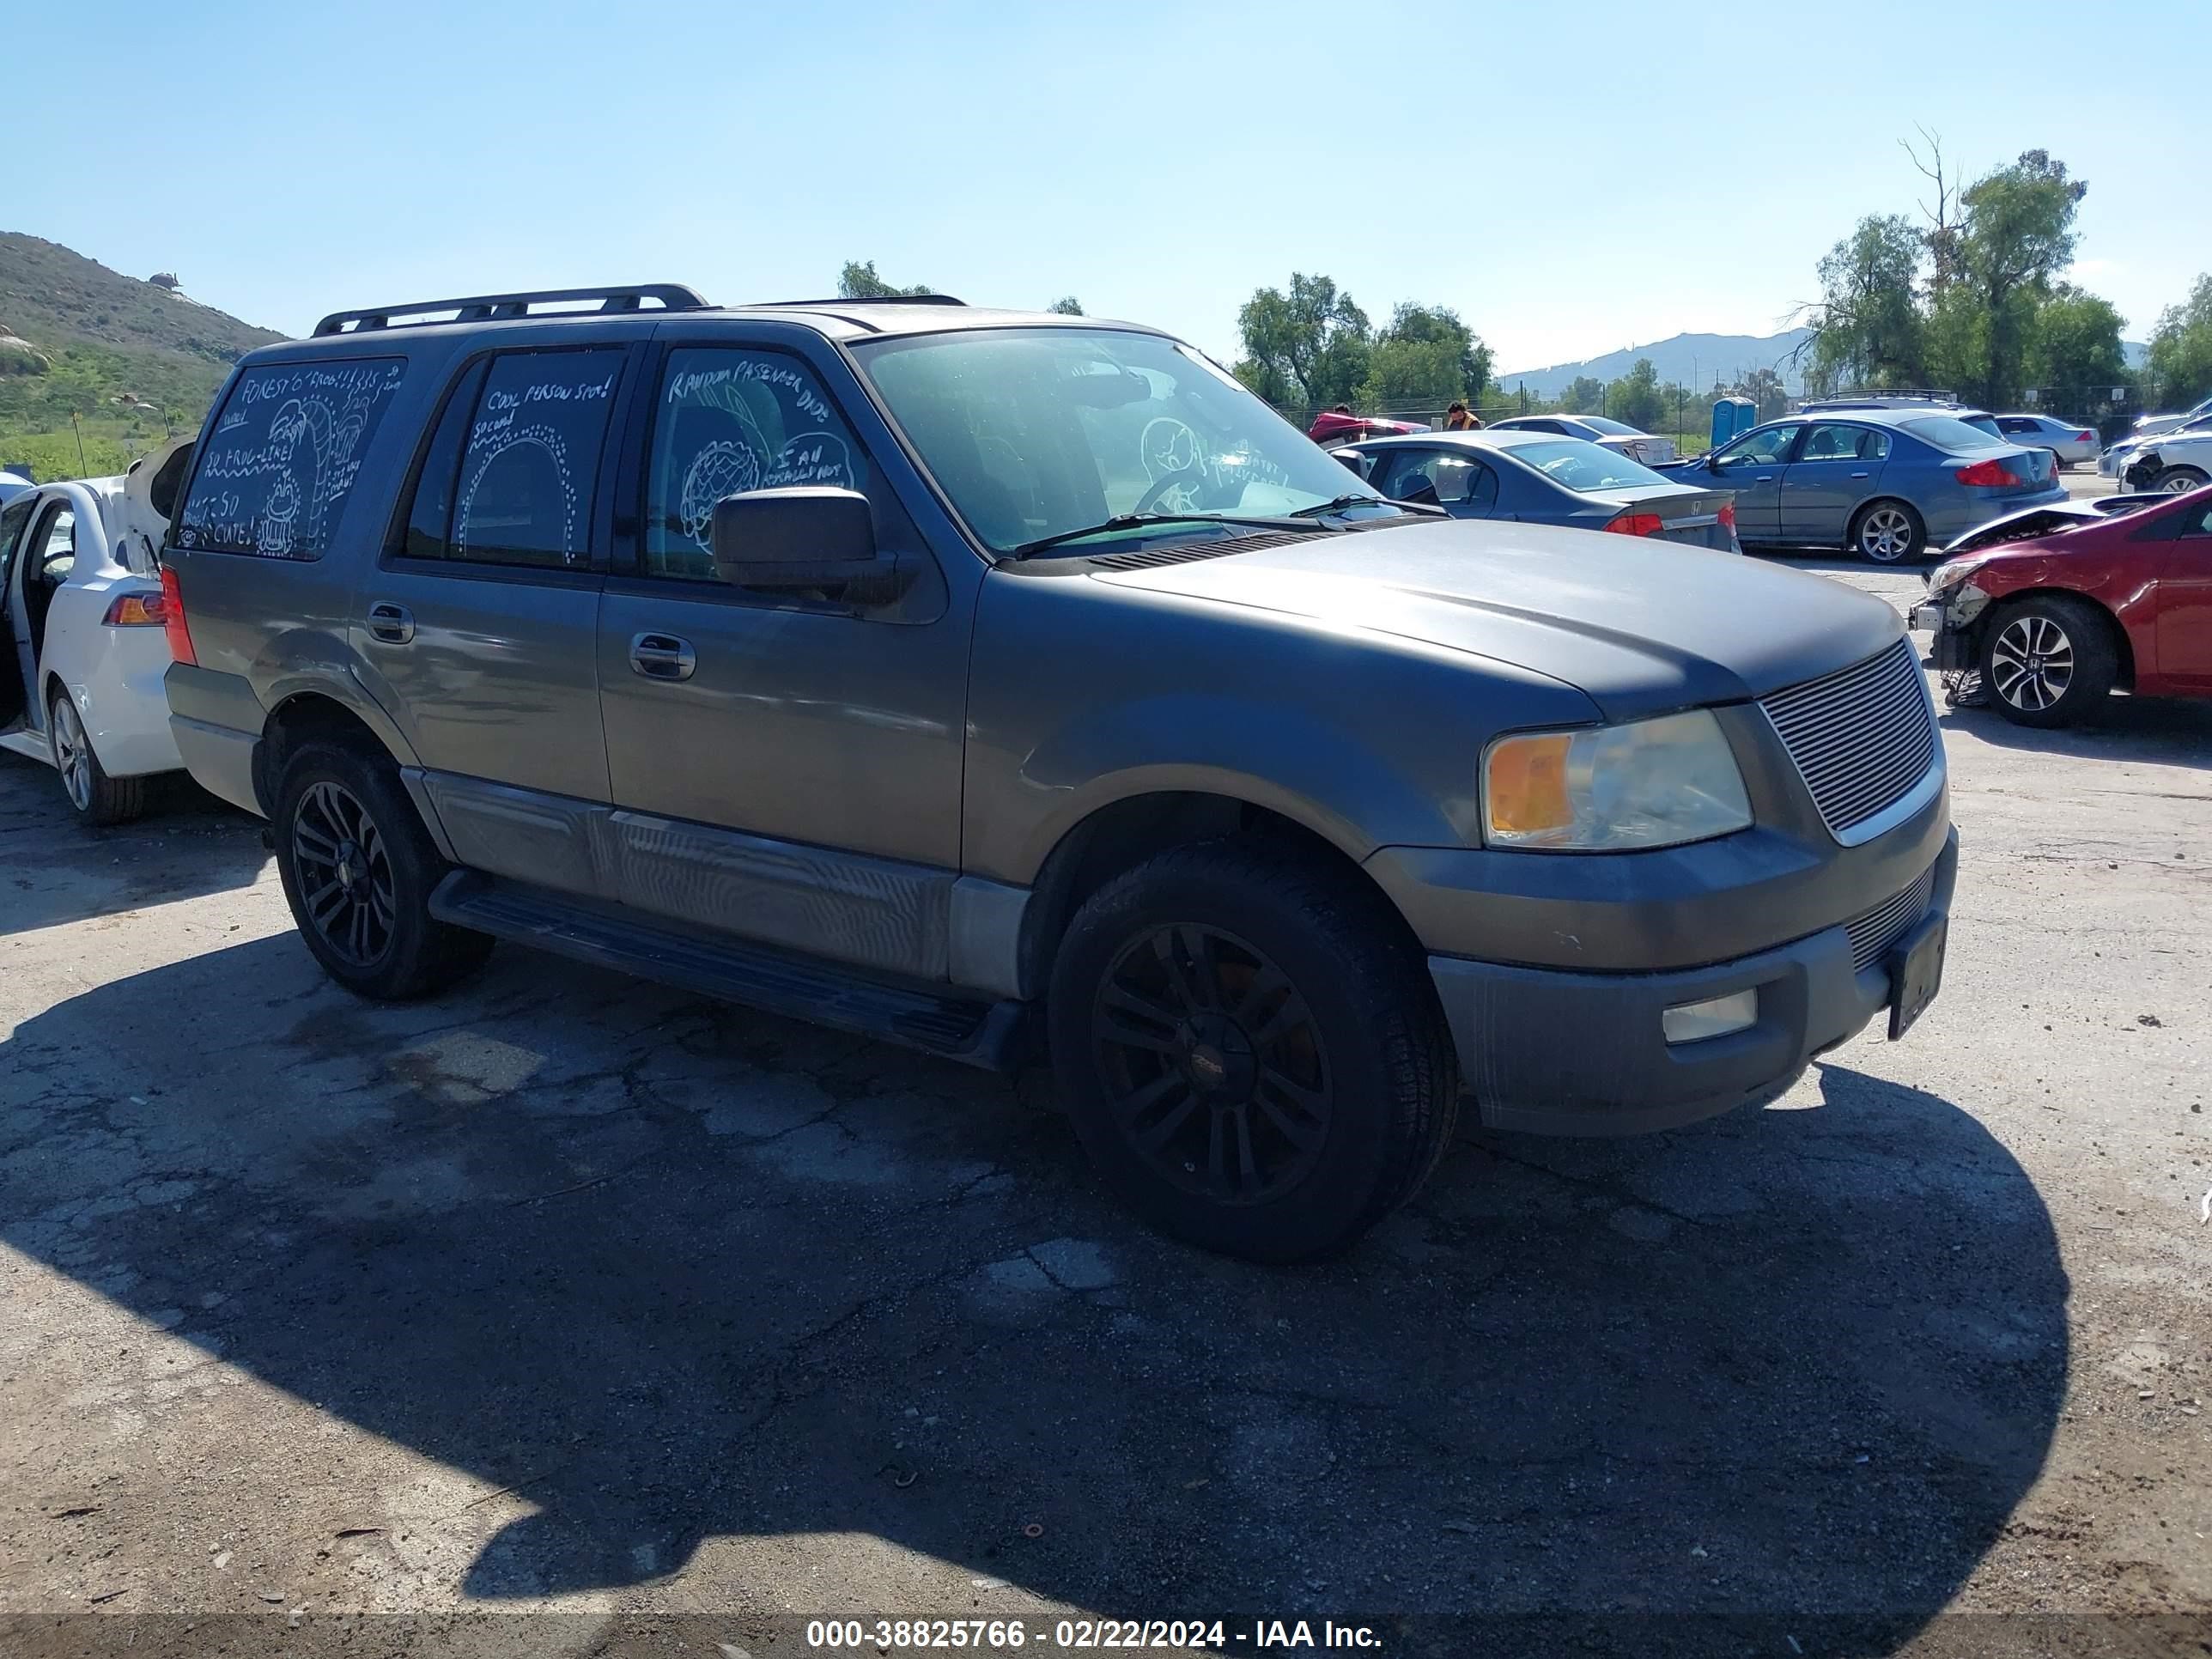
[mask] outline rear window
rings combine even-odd
[[[1929,416],[1908,419],[1899,422],[1902,429],[1939,448],[1954,453],[2007,447],[2007,441],[1993,430],[1985,431],[1977,426],[1948,416]]]
[[[1581,439],[1561,439],[1515,446],[1507,452],[1516,460],[1536,469],[1553,482],[1579,493],[1668,483],[1669,480],[1638,463],[1596,444]]]
[[[364,453],[404,373],[403,358],[374,359],[260,366],[240,374],[203,446],[174,536],[179,548],[241,553],[309,561],[322,556],[351,491]]]
[[[1579,423],[1608,436],[1644,436],[1638,428],[1609,418],[1597,416],[1578,416]]]

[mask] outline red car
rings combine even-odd
[[[1367,438],[1423,432],[1431,429],[1427,424],[1380,417],[1364,417],[1326,410],[1317,416],[1309,430],[1310,439],[1324,447],[1350,444]]]
[[[2201,489],[2136,508],[2084,516],[2075,504],[2020,514],[1961,538],[1927,578],[1928,599],[1911,612],[1911,626],[1935,632],[1934,665],[1948,676],[1978,675],[1981,694],[2005,719],[2030,726],[2069,724],[2094,709],[2116,685],[2150,696],[2212,696],[2212,489]]]

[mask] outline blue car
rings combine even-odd
[[[1734,489],[1737,535],[1745,545],[1842,549],[1881,564],[1905,563],[2005,514],[2067,499],[2050,450],[2022,446],[1944,413],[1908,408],[1798,414],[1755,428],[1705,456],[1656,468],[1674,480]]]

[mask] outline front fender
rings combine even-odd
[[[1121,800],[1158,793],[1188,792],[1220,795],[1272,811],[1316,833],[1358,861],[1385,844],[1449,845],[1461,841],[1450,812],[1413,780],[1393,771],[1377,750],[1305,709],[1239,696],[1188,694],[1140,698],[1106,708],[1056,731],[1024,757],[1009,783],[1028,799],[1028,809],[1001,820],[1016,833],[994,835],[984,825],[969,868],[997,879],[1027,882],[1064,836],[1094,812]],[[1475,774],[1472,757],[1466,769],[1467,800],[1455,804],[1471,813]]]

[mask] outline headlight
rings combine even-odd
[[[1989,561],[1984,556],[1966,556],[1949,561],[1937,567],[1928,577],[1927,592],[1931,598],[1937,597],[1957,586],[1980,569]]]
[[[1696,710],[1620,726],[1508,736],[1492,744],[1485,757],[1482,781],[1486,842],[1494,847],[1532,850],[1613,851],[1668,847],[1724,835],[1749,826],[1753,820],[1741,770],[1713,714]]]

